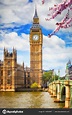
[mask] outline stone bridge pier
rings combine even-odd
[[[68,108],[70,107],[70,85],[69,81],[65,81],[66,92],[65,103],[65,107]]]
[[[71,95],[72,87],[72,81],[70,80],[56,80],[58,81],[54,81],[49,84],[48,89],[49,94],[50,92],[51,97],[55,97],[54,100],[54,102],[61,103],[65,103],[65,107],[63,108],[70,108],[71,107],[72,99],[72,93]]]

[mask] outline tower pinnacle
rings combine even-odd
[[[38,18],[37,12],[37,8],[35,4],[35,11],[34,18]]]
[[[39,19],[37,13],[37,8],[35,4],[35,11],[33,19],[33,23],[32,28],[36,29],[34,28],[40,28],[39,23]]]

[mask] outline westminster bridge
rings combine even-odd
[[[58,102],[59,103],[64,102],[65,104],[65,106],[63,107],[68,108],[72,108],[72,80],[59,80],[51,82],[48,86],[48,92],[52,95],[50,96],[55,98],[54,101],[54,102]]]

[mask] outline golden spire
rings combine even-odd
[[[38,18],[37,11],[37,6],[35,4],[35,11],[34,18]]]

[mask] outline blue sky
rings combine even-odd
[[[66,64],[70,58],[71,62],[72,62],[72,28],[64,29],[62,29],[50,38],[48,38],[48,34],[50,34],[56,27],[55,23],[60,21],[66,13],[68,11],[63,11],[63,13],[55,18],[54,20],[49,21],[45,21],[46,16],[47,18],[48,10],[49,6],[53,6],[54,4],[59,3],[59,0],[52,1],[54,0],[49,1],[47,0],[47,2],[43,5],[41,4],[41,0],[0,0],[0,60],[3,60],[3,50],[5,46],[11,53],[13,47],[15,47],[17,50],[17,62],[20,64],[25,63],[25,66],[30,66],[30,54],[29,41],[29,37],[30,29],[32,25],[33,18],[34,14],[35,6],[36,3],[37,8],[37,12],[39,17],[40,25],[42,29],[43,37],[43,69],[47,70],[52,69],[54,69],[57,74],[59,68],[60,70],[60,76],[66,75],[65,74],[65,70]]]

